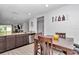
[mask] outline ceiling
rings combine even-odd
[[[23,23],[23,22],[28,20],[30,18],[36,16],[34,15],[39,15],[39,14],[47,12],[51,10],[55,10],[53,9],[63,6],[62,4],[52,4],[48,5],[48,7],[45,6],[45,4],[0,4],[0,25],[1,23],[4,24],[10,24],[19,23]]]

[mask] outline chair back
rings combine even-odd
[[[53,52],[52,49],[53,51],[52,46],[52,39],[44,36],[38,36],[39,41],[41,49],[41,55],[48,55],[53,54]]]
[[[38,40],[38,36],[40,35],[44,35],[41,33],[36,33],[34,38]]]
[[[41,33],[36,33],[34,39],[34,54],[36,55],[41,53],[37,50],[40,50],[40,46],[38,36],[40,35],[44,35]]]
[[[58,33],[58,32],[55,34],[59,35],[59,38],[64,38],[65,39],[66,37],[66,33]]]

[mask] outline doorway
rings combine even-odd
[[[44,34],[44,16],[37,18],[37,33],[41,33]]]

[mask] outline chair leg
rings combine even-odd
[[[53,56],[53,46],[51,46],[51,53]]]
[[[38,45],[38,43],[35,39],[34,44],[34,55],[37,55]]]

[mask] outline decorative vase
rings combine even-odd
[[[59,37],[59,35],[54,35],[54,40],[57,41],[58,41]]]

